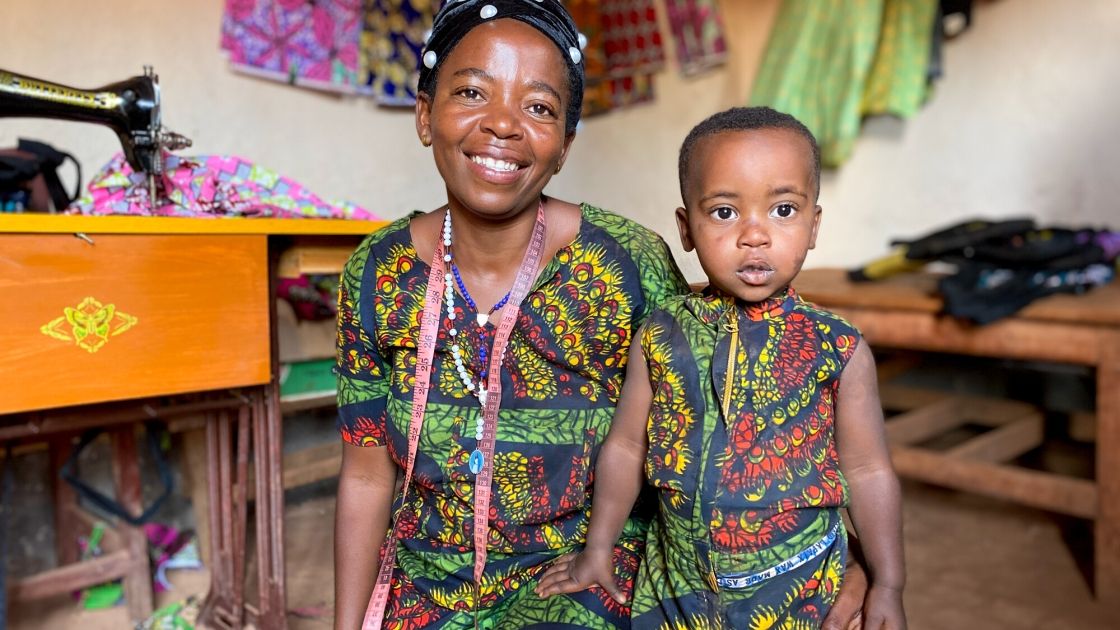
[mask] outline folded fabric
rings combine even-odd
[[[361,68],[359,45],[362,24],[360,0],[226,0],[222,23],[221,48],[227,51],[231,64],[238,70],[299,86],[349,93],[365,89]]]
[[[316,218],[372,220],[378,219],[372,212],[348,202],[326,201],[315,195],[295,181],[236,156],[183,156],[164,154],[165,171],[158,181],[159,198],[155,204],[151,202],[147,175],[133,172],[121,153],[117,154],[89,183],[86,193],[67,209],[69,214],[102,215],[135,215],[207,217]]]

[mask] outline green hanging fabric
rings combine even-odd
[[[934,0],[886,0],[879,43],[864,93],[862,110],[865,115],[890,114],[906,118],[915,114],[927,99],[930,89],[928,77],[934,23],[938,3]]]
[[[821,147],[823,165],[835,168],[851,155],[864,113],[893,113],[910,116],[924,100],[926,73],[937,0],[837,0],[826,2],[811,0],[784,0],[773,30],[750,99],[752,105],[767,105],[795,116],[812,130]]]

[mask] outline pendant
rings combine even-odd
[[[476,313],[476,319],[480,327],[485,326],[489,321],[490,314]]]
[[[481,450],[474,450],[469,459],[468,465],[471,473],[476,475],[480,474],[484,467],[485,462],[485,458]]]
[[[484,389],[481,386],[478,391],[478,398],[482,406],[485,407],[487,399],[488,394],[488,390]]]

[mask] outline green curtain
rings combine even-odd
[[[821,145],[823,165],[837,167],[850,156],[864,115],[886,113],[907,117],[915,113],[928,96],[927,73],[937,0],[784,0],[773,30],[750,99],[752,105],[767,105],[795,116],[812,130]]]

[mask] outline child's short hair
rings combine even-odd
[[[821,162],[819,146],[811,131],[802,123],[791,115],[763,106],[753,107],[734,107],[711,116],[695,126],[686,137],[680,149],[678,167],[682,201],[687,205],[685,194],[686,180],[691,159],[696,144],[704,138],[726,132],[766,129],[788,129],[804,137],[811,147],[814,199],[819,193]]]

